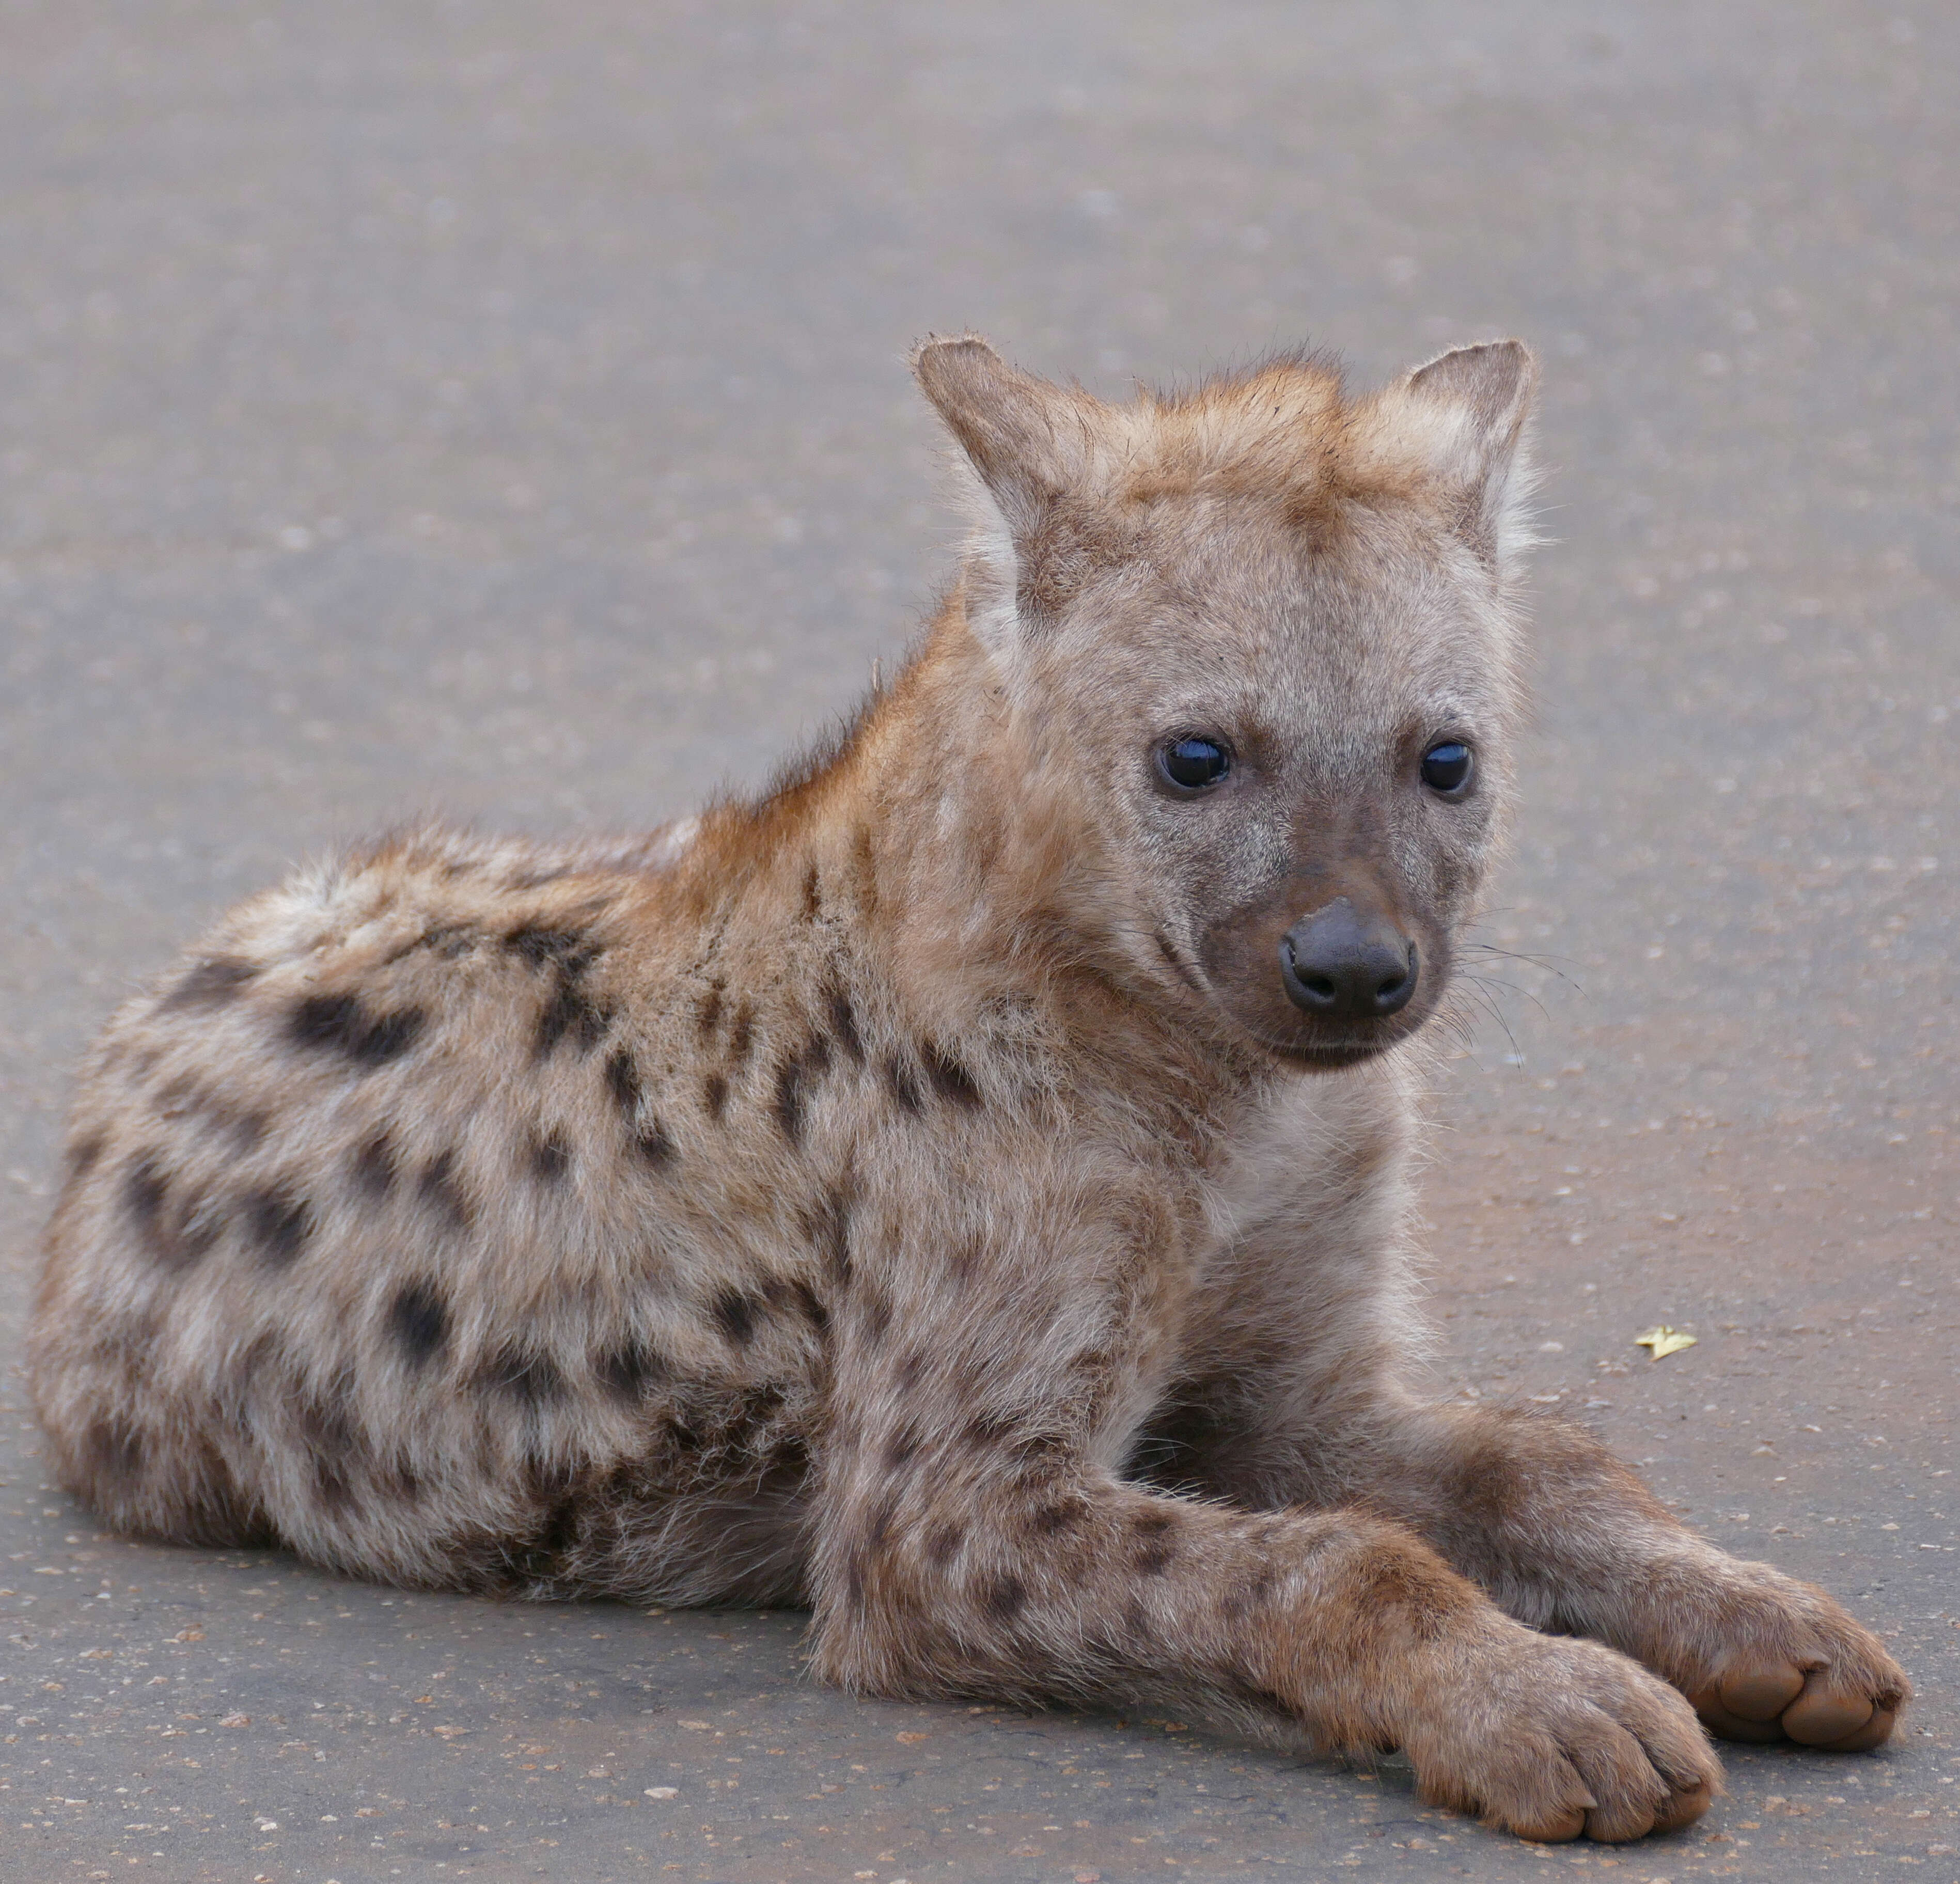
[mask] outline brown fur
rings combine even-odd
[[[1523,431],[1533,373],[1515,342],[1459,351],[1363,399],[1310,358],[1118,408],[1029,378],[969,339],[922,348],[918,375],[965,453],[975,531],[958,581],[913,661],[839,740],[764,794],[620,846],[530,845],[419,829],[317,867],[246,905],[109,1027],[84,1071],[31,1340],[32,1385],[64,1482],[130,1531],[199,1543],[272,1539],[346,1571],[422,1586],[812,1606],[818,1669],[865,1692],[1162,1704],[1290,1747],[1410,1752],[1424,1794],[1537,1837],[1629,1838],[1698,1816],[1719,1774],[1682,1689],[1720,1730],[1859,1748],[1884,1738],[1908,1689],[1879,1644],[1821,1593],[1694,1538],[1586,1435],[1552,1422],[1432,1404],[1407,1384],[1408,1174],[1427,1023],[1446,1005],[1452,949],[1500,839],[1518,712]],[[1342,899],[1416,949],[1417,991],[1387,1018],[1329,1021],[1281,985],[1281,938]],[[1236,763],[1210,793],[1182,797],[1154,768],[1166,741],[1222,739]],[[1475,748],[1475,789],[1448,801],[1421,781],[1424,752],[1444,739]]]

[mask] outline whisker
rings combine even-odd
[[[1542,1000],[1533,991],[1516,984],[1495,978],[1466,972],[1459,978],[1466,984],[1484,989],[1501,988],[1531,1002],[1544,1019],[1549,1022],[1551,1016]]]
[[[1540,955],[1506,948],[1498,945],[1473,940],[1462,944],[1463,950],[1522,962],[1558,978],[1582,997],[1585,991],[1583,985],[1558,964],[1561,961],[1570,961],[1572,958]]]
[[[1507,1018],[1481,976],[1466,973],[1459,977],[1459,985],[1464,995],[1487,1013],[1504,1036],[1513,1060],[1521,1062],[1523,1057]],[[1467,1052],[1475,1055],[1475,1020],[1466,1005],[1446,1010],[1454,1034]]]

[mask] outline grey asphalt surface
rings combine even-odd
[[[1960,1879],[1960,1526],[1955,1526],[1955,914],[1960,914],[1960,13],[1930,4],[1252,4],[689,5],[0,3],[0,845],[11,889],[0,975],[0,1879],[14,1880],[910,1879],[1518,1877],[1595,1870],[1630,1880]],[[73,1058],[123,991],[224,904],[331,842],[425,808],[532,830],[644,825],[765,770],[896,653],[948,565],[930,429],[902,366],[915,336],[972,325],[1027,364],[1112,393],[1312,337],[1374,377],[1459,340],[1516,332],[1543,351],[1549,510],[1529,810],[1489,924],[1494,1013],[1446,1082],[1430,1189],[1443,1390],[1541,1397],[1591,1419],[1710,1535],[1829,1586],[1891,1638],[1921,1695],[1892,1749],[1866,1758],[1733,1749],[1729,1796],[1691,1833],[1628,1848],[1525,1847],[1414,1806],[1404,1768],[1362,1778],[1204,1741],[1172,1723],[857,1703],[800,1677],[794,1615],[648,1615],[396,1596],[260,1555],[164,1551],[117,1541],[48,1489],[13,1366]],[[1631,1344],[1662,1321],[1699,1341],[1658,1364]]]

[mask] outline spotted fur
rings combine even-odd
[[[313,867],[244,905],[111,1024],[84,1069],[30,1341],[31,1383],[62,1479],[116,1524],[167,1540],[281,1542],[314,1561],[406,1585],[676,1602],[808,1603],[818,1669],[865,1692],[1146,1704],[1303,1750],[1408,1749],[1425,1794],[1538,1836],[1629,1837],[1695,1816],[1718,1776],[1683,1688],[1716,1726],[1853,1748],[1882,1739],[1908,1690],[1881,1647],[1822,1594],[1695,1539],[1586,1436],[1550,1421],[1432,1403],[1413,1383],[1408,1176],[1430,1022],[1447,1010],[1453,947],[1500,839],[1517,723],[1529,358],[1514,342],[1460,350],[1362,398],[1306,357],[1119,407],[1029,377],[971,339],[923,348],[917,374],[959,447],[974,530],[958,578],[912,662],[838,739],[769,789],[624,845],[544,845],[418,828]],[[1274,953],[1288,924],[1343,896],[1389,910],[1421,952],[1420,991],[1392,1020],[1330,1028],[1286,996]],[[1201,806],[1166,788],[1153,754],[1196,733],[1227,741],[1236,769]],[[1426,740],[1473,742],[1478,789],[1445,807],[1417,776]]]

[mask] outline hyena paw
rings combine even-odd
[[[1451,1656],[1452,1666],[1441,1682],[1423,1684],[1418,1722],[1404,1738],[1424,1802],[1475,1813],[1486,1824],[1539,1841],[1563,1841],[1581,1836],[1614,1844],[1676,1828],[1699,1819],[1720,1789],[1720,1763],[1681,1695],[1626,1656],[1589,1641],[1540,1637],[1520,1628],[1497,1645]]]
[[[1742,1588],[1726,1590],[1709,1631],[1715,1645],[1682,1685],[1707,1727],[1724,1738],[1752,1742],[1789,1739],[1817,1749],[1847,1752],[1867,1751],[1885,1742],[1912,1691],[1905,1674],[1876,1637],[1820,1590],[1756,1566],[1749,1567],[1756,1574]]]

